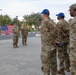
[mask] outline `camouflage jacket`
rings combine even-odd
[[[28,33],[28,29],[26,28],[22,28],[21,30],[22,36],[29,34]]]
[[[55,25],[57,25],[53,22],[54,21],[49,18],[44,19],[41,23],[41,32],[40,30],[41,34],[41,40],[42,46],[45,46],[43,47],[48,46],[52,49],[56,48],[55,47],[56,39],[56,29]]]
[[[13,34],[13,36],[19,36],[20,35],[18,27],[17,28],[13,28],[12,30]]]
[[[69,22],[70,26],[70,46],[73,47],[74,45],[76,49],[76,17]]]
[[[58,35],[57,40],[58,43],[66,43],[70,41],[69,38],[69,32],[70,34],[69,30],[70,26],[66,20],[61,19],[60,21],[59,19],[59,21],[56,26],[57,26]]]

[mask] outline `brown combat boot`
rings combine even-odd
[[[26,43],[25,45],[27,45]]]
[[[16,48],[16,46],[13,46],[13,48]]]
[[[57,74],[61,74],[65,75],[64,69],[61,69],[57,71]]]
[[[25,45],[24,43],[23,46]]]
[[[18,48],[20,47],[16,45],[16,48]]]
[[[65,71],[70,72],[70,69],[68,68],[64,68]]]

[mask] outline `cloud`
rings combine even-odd
[[[30,14],[33,12],[38,13],[36,12],[41,12],[42,10],[46,8],[49,9],[50,13],[51,11],[50,17],[55,18],[57,17],[55,15],[60,12],[64,12],[67,18],[71,17],[69,15],[69,14],[68,10],[70,5],[74,3],[76,3],[75,0],[3,0],[1,1],[0,2],[0,7],[2,8],[2,12],[1,10],[0,15],[2,13],[3,14],[7,14],[11,17],[14,18],[15,16],[19,16],[20,17],[25,15]]]

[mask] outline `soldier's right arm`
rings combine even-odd
[[[14,30],[15,30],[13,27],[12,31],[14,34]]]
[[[56,45],[58,38],[58,32],[57,27],[55,22],[53,23],[54,25],[54,32],[53,30],[54,36],[54,44]]]
[[[45,33],[44,34],[49,30],[47,25],[47,21],[43,20],[41,23],[41,30],[40,28],[41,33]]]
[[[15,33],[18,31],[14,29],[13,28],[12,32]]]
[[[57,26],[58,34],[59,35],[60,34],[61,36],[64,32],[63,33],[64,28],[63,27],[63,23],[60,21],[59,21],[56,26]]]
[[[72,37],[74,41],[75,39],[76,41],[76,20],[71,26],[71,33],[73,34],[70,34],[74,36]]]

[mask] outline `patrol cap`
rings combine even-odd
[[[48,9],[44,9],[41,13],[42,14],[50,15],[50,13]]]
[[[61,12],[61,13],[55,15],[60,17],[63,18],[65,17],[64,13]]]
[[[69,9],[70,12],[71,9],[76,10],[76,3],[74,4],[72,4]]]

